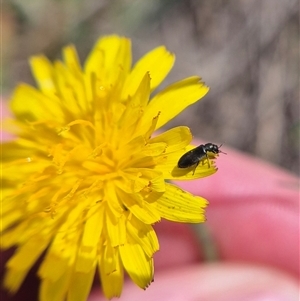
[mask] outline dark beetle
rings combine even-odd
[[[208,156],[207,152],[211,152],[215,154],[222,153],[223,153],[219,148],[223,145],[218,146],[212,143],[208,143],[204,145],[202,144],[186,153],[179,159],[178,164],[178,168],[187,168],[196,165],[195,170],[200,161],[206,157],[209,167],[210,167],[209,157]]]

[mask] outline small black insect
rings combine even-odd
[[[218,146],[214,144],[210,143],[208,143],[204,145],[202,144],[186,153],[179,159],[178,164],[178,168],[187,168],[192,166],[195,165],[195,170],[198,165],[202,159],[206,158],[208,162],[209,167],[210,167],[210,163],[209,158],[207,152],[211,152],[215,154],[222,153],[226,154],[219,149],[222,145]]]

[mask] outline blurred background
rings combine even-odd
[[[134,61],[146,52],[159,45],[163,44],[176,55],[177,60],[174,68],[162,87],[174,81],[193,75],[200,75],[211,89],[209,93],[202,101],[191,107],[171,122],[167,126],[186,125],[190,127],[194,135],[207,142],[222,143],[250,153],[288,169],[299,176],[299,136],[300,132],[299,113],[299,4],[297,0],[162,0],[91,0],[87,1],[75,0],[4,0],[2,7],[2,94],[7,100],[18,81],[33,83],[27,60],[32,54],[43,53],[51,59],[60,58],[61,48],[68,43],[76,44],[82,63],[99,35],[115,33],[132,38]]]

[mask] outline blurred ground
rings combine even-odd
[[[299,135],[300,131],[299,114],[299,6],[298,0],[231,0],[227,1],[221,0],[92,0],[88,1],[74,0],[9,0],[2,3],[2,89],[4,96],[9,96],[14,86],[20,81],[33,83],[26,59],[31,55],[42,52],[52,59],[60,57],[61,46],[74,42],[83,61],[93,44],[101,34],[116,33],[132,38],[135,59],[154,47],[163,44],[176,54],[177,59],[175,67],[164,85],[191,75],[200,75],[211,88],[209,95],[202,101],[185,111],[168,126],[185,125],[190,126],[194,135],[208,142],[223,143],[256,155],[286,168],[299,175]]]

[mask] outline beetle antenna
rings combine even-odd
[[[219,153],[222,153],[227,155],[228,154],[224,152],[219,149]],[[220,147],[224,144],[219,144],[221,145],[217,147],[220,148],[222,148]]]

